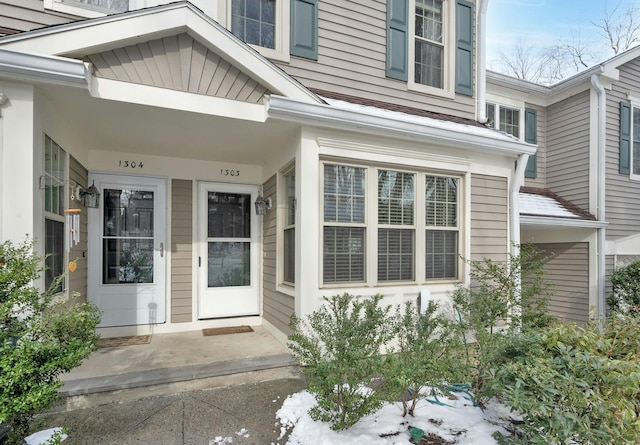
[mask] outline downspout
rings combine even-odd
[[[597,160],[598,164],[597,173],[597,210],[596,217],[599,222],[605,222],[605,173],[606,151],[605,128],[606,96],[605,90],[598,78],[599,74],[593,74],[591,77],[591,83],[597,94],[598,98],[597,148],[598,152]],[[597,228],[597,273],[598,285],[597,314],[600,319],[604,318],[605,314],[605,268],[605,226]],[[600,72],[604,71],[601,66]]]
[[[486,13],[489,0],[477,0],[478,9],[477,40],[477,62],[477,97],[478,121],[483,124],[487,122],[486,109]]]
[[[520,237],[519,199],[519,191],[524,181],[524,175],[529,156],[528,154],[521,154],[518,158],[511,183],[510,194],[511,223],[510,228],[512,245],[511,252],[513,256],[519,255]]]

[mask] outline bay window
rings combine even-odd
[[[326,163],[323,167],[323,284],[360,283],[369,285],[399,283],[417,283],[437,280],[458,281],[460,254],[460,178],[448,176],[439,176],[416,171],[399,171],[367,166],[348,166]],[[368,230],[373,230],[375,234],[369,235]]]

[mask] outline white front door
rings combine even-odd
[[[199,183],[199,279],[198,315],[200,319],[238,316],[259,315],[259,285],[258,281],[259,249],[259,234],[257,220],[253,207],[259,191],[258,186],[229,184]]]
[[[166,306],[166,197],[166,180],[158,178],[105,174],[90,174],[89,183],[94,182],[100,193],[100,204],[98,209],[89,209],[89,229],[88,248],[90,252],[88,274],[88,298],[103,311],[100,327],[155,324],[165,322]]]

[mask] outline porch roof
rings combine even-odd
[[[589,227],[593,228],[604,227],[609,223],[597,221],[595,216],[576,205],[547,189],[530,187],[521,187],[519,196],[520,206],[520,220],[522,225],[531,226],[539,225],[542,226],[556,226]]]

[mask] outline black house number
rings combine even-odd
[[[135,169],[137,168],[139,169],[143,168],[143,162],[141,161],[121,160],[119,160],[119,167]]]
[[[235,177],[240,176],[240,170],[226,169],[222,169],[220,170],[221,176],[231,176]]]

